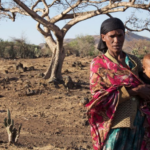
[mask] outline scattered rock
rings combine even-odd
[[[6,84],[10,82],[8,81],[10,81],[8,77],[4,77],[6,78],[2,78],[0,81],[0,83]]]
[[[75,61],[72,65],[72,67],[76,67],[76,63]]]
[[[45,117],[45,113],[44,112],[40,112],[40,117],[46,118]]]
[[[20,62],[16,64],[15,65],[15,71],[19,72],[17,71],[21,72],[24,72],[24,68],[22,63]]]
[[[20,79],[16,82],[19,83],[23,83],[23,81],[24,80]]]
[[[29,149],[33,149],[33,147],[31,146],[26,147]]]
[[[89,124],[88,120],[83,120],[82,125],[84,126],[88,126]]]
[[[87,145],[86,147],[87,149],[91,149],[91,146]]]
[[[0,113],[8,112],[6,110],[0,110]]]
[[[40,78],[44,77],[44,73],[39,73],[35,76],[38,78]]]
[[[38,90],[27,89],[26,91],[26,95],[29,96],[34,95],[38,93]]]
[[[22,96],[26,96],[26,91],[24,90],[19,92],[18,91],[18,96],[21,97]]]
[[[38,115],[33,115],[33,117],[38,117]]]
[[[29,88],[28,89],[20,91],[18,94],[18,96],[30,96],[35,95],[41,93],[41,91],[37,89],[38,90],[33,90]]]
[[[6,77],[4,78],[6,82],[9,82],[10,81],[9,78],[10,77]]]
[[[35,76],[32,76],[34,75],[29,74],[28,77],[30,79]]]
[[[16,64],[15,65],[15,69],[18,70],[19,68],[23,68],[23,64],[20,62]]]
[[[75,61],[77,62],[73,62],[72,67],[76,67],[80,68],[84,67],[83,64],[79,61]]]
[[[87,150],[85,149],[81,147],[80,146],[79,150]]]
[[[80,54],[77,50],[73,55],[73,56],[78,57],[80,56]]]
[[[24,72],[27,71],[27,67],[24,67]]]
[[[72,55],[72,51],[71,50],[67,50],[66,52],[66,56],[68,56]]]
[[[50,109],[52,107],[49,105],[44,108],[46,109]]]
[[[26,70],[30,71],[35,70],[34,66],[31,66],[26,68],[28,69]]]
[[[60,134],[60,130],[58,128],[55,132],[55,134]]]
[[[67,69],[66,70],[65,69],[63,73],[66,74],[71,72]]]
[[[0,88],[1,89],[5,89],[5,85],[1,85]]]
[[[30,71],[35,70],[34,67],[34,66],[27,67],[23,67],[23,65],[20,61],[19,63],[15,64],[15,71],[20,72]]]
[[[54,80],[49,82],[48,82],[51,88],[61,88],[59,86],[59,82],[58,82]]]
[[[9,66],[7,69],[9,70],[13,68],[13,66]]]
[[[82,82],[78,79],[77,79],[75,84],[75,88],[78,89],[82,88],[81,83]]]
[[[83,70],[83,67],[79,67],[78,65],[77,69],[82,70]]]
[[[64,86],[69,89],[73,89],[74,85],[74,84],[70,76],[63,76],[63,78]]]
[[[32,86],[28,83],[27,82],[24,86],[24,88],[28,88]]]
[[[5,74],[8,74],[8,70],[3,70],[4,75]]]
[[[0,140],[0,144],[5,142],[1,141]]]
[[[84,100],[83,98],[80,102],[82,105],[86,105],[89,101],[89,99],[85,97],[84,96]]]

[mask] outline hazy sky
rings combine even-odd
[[[4,40],[11,40],[12,37],[19,38],[23,35],[27,38],[27,42],[31,43],[32,44],[37,44],[44,43],[45,41],[42,35],[37,31],[36,26],[36,21],[35,21],[29,16],[25,17],[18,17],[15,22],[12,22],[12,21],[8,19],[4,19],[0,21],[0,38]],[[81,34],[86,35],[99,35],[100,26],[103,21],[109,17],[105,15],[100,15],[96,17],[94,17],[85,21],[80,22],[71,28],[66,35],[65,38],[75,38],[76,36]],[[127,18],[127,16],[134,10],[130,9],[129,11],[125,12],[113,13],[112,15],[119,18],[124,22]],[[138,32],[137,34],[148,37],[150,37],[150,35],[148,31],[143,31],[145,32]],[[138,11],[137,13],[139,17],[141,17],[147,15],[146,13],[142,11]],[[62,21],[59,23],[58,24],[60,28],[63,27],[66,22],[64,21]]]

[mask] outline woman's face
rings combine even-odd
[[[118,52],[122,51],[123,44],[124,42],[125,34],[123,30],[121,29],[116,29],[118,30],[114,30],[109,32],[105,34],[101,34],[102,39],[106,44],[107,46],[110,51],[110,52],[115,53],[120,53]]]

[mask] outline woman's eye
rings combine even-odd
[[[109,37],[114,38],[116,36],[111,36]]]

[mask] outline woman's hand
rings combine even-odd
[[[128,93],[132,96],[137,96],[135,95],[139,96],[146,101],[149,101],[150,103],[150,85],[143,84],[138,86],[135,88],[131,88],[133,89],[128,90]]]

